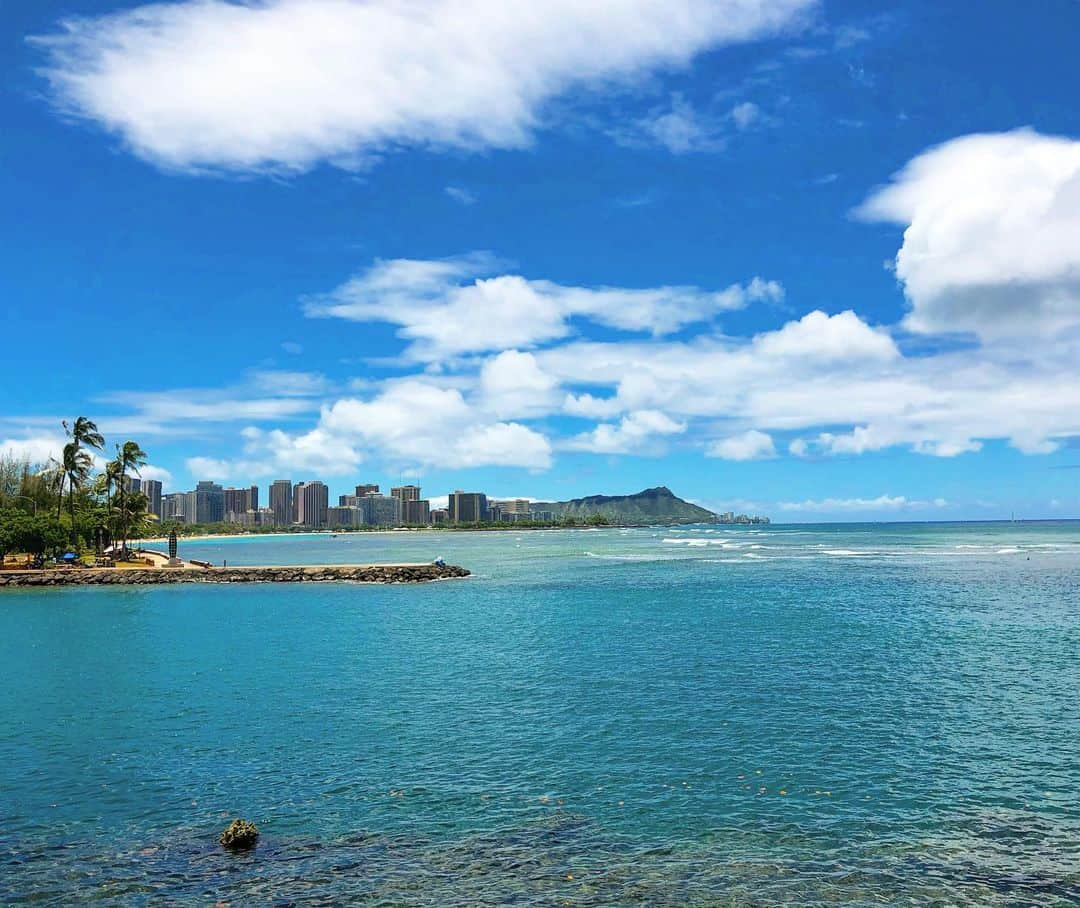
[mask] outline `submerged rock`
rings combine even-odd
[[[254,846],[259,835],[258,829],[254,824],[242,819],[234,819],[220,836],[219,841],[221,845],[228,849],[247,849]]]

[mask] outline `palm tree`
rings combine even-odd
[[[124,529],[126,533],[134,533],[137,539],[145,535],[149,518],[147,507],[148,503],[147,496],[141,492],[133,492],[125,495],[123,505],[118,508],[119,523]]]
[[[71,537],[73,543],[76,539],[75,516],[75,493],[83,487],[89,477],[90,469],[92,462],[90,455],[85,451],[80,449],[77,441],[71,441],[64,446],[60,465],[62,470],[61,483],[62,489],[63,478],[67,477],[69,510],[71,526]]]
[[[126,552],[127,534],[127,512],[125,507],[126,481],[129,472],[139,476],[139,468],[147,464],[147,455],[135,441],[127,441],[122,446],[118,445],[116,449],[117,453],[112,463],[116,468],[115,472],[118,489],[120,526],[122,543],[121,552]]]
[[[101,451],[104,447],[104,439],[94,422],[85,417],[81,416],[76,419],[70,428],[65,420],[63,426],[77,447],[86,447]]]
[[[57,512],[56,519],[59,524],[62,511],[63,495],[63,489],[67,475],[63,461],[50,457],[48,462],[40,472],[42,478],[51,492],[55,493],[57,498]]]
[[[92,461],[90,455],[81,450],[85,447],[100,451],[104,449],[104,438],[93,421],[83,416],[79,416],[70,427],[66,420],[61,422],[71,441],[64,448],[61,462],[55,466],[61,471],[58,494],[59,496],[57,518],[59,522],[62,503],[64,478],[68,478],[69,492],[69,503],[72,527],[72,535],[74,539],[74,492],[86,481]]]

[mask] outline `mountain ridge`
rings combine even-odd
[[[614,524],[633,525],[712,523],[718,519],[715,513],[679,498],[667,486],[658,486],[627,495],[595,495],[558,502],[537,502],[532,506],[537,510],[551,510],[556,518],[569,517],[584,519],[600,514]]]

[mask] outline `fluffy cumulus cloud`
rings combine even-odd
[[[551,465],[551,445],[543,434],[518,422],[501,421],[467,400],[458,389],[442,387],[425,380],[412,379],[389,384],[371,398],[343,397],[323,407],[318,422],[311,430],[294,433],[249,427],[243,431],[244,455],[233,461],[198,456],[187,461],[190,472],[213,478],[256,476],[302,471],[315,475],[337,476],[351,473],[372,455],[385,465],[457,469],[489,465],[514,466],[535,470]]]
[[[702,51],[766,36],[795,25],[817,0],[607,0],[591,3],[563,0],[510,4],[481,0],[265,0],[243,4],[221,0],[188,0],[139,6],[107,15],[66,20],[58,32],[35,39],[48,58],[44,71],[62,108],[116,133],[134,153],[161,166],[180,169],[303,170],[323,160],[349,167],[396,147],[513,148],[526,146],[544,121],[545,103],[568,90],[636,79],[662,68],[681,66]]]
[[[660,453],[663,449],[661,443],[664,437],[678,435],[686,431],[686,423],[677,421],[659,410],[639,410],[627,414],[617,424],[601,423],[593,430],[570,439],[564,445],[567,449],[605,454],[625,454]]]
[[[1027,129],[1003,134],[972,135],[956,139],[914,158],[889,184],[869,198],[857,212],[864,218],[900,224],[905,228],[902,246],[896,258],[896,272],[912,305],[905,326],[922,333],[965,332],[989,341],[1022,336],[1050,336],[1080,325],[1080,141],[1041,135]]]
[[[709,445],[706,451],[707,456],[736,461],[744,461],[770,458],[776,456],[776,450],[772,437],[766,433],[751,429],[743,433],[718,440]]]
[[[480,371],[479,382],[484,408],[500,417],[521,417],[541,415],[552,412],[558,399],[558,384],[555,378],[543,372],[532,354],[509,349],[485,361]]]
[[[577,341],[535,353],[538,366],[570,391],[563,401],[564,410],[576,416],[603,420],[608,426],[621,415],[644,410],[661,412],[682,423],[723,421],[739,427],[746,441],[758,438],[747,431],[771,436],[790,433],[789,450],[796,455],[856,455],[901,445],[921,454],[950,457],[978,450],[987,439],[1004,439],[1022,452],[1034,454],[1055,451],[1065,438],[1080,434],[1080,382],[1074,366],[1077,350],[1069,344],[1048,345],[1025,352],[997,347],[969,348],[927,356],[904,356],[887,334],[848,312],[833,315],[816,312],[749,339],[703,336],[689,341],[603,342]],[[709,448],[707,452],[723,456],[723,448]]]
[[[500,262],[487,254],[475,254],[436,261],[403,259],[380,261],[325,296],[307,299],[304,310],[311,317],[334,317],[363,322],[385,322],[399,326],[399,336],[410,342],[405,355],[417,361],[435,361],[479,352],[531,347],[565,338],[573,333],[575,319],[626,332],[646,332],[658,336],[672,333],[688,325],[708,321],[723,312],[741,309],[754,302],[778,302],[784,298],[783,287],[777,282],[756,277],[745,284],[734,284],[715,292],[688,286],[668,286],[653,288],[579,287],[503,273]]]

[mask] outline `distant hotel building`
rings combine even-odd
[[[402,504],[403,509],[402,516],[403,523],[408,526],[425,526],[431,523],[431,516],[430,501],[423,499],[405,500]]]
[[[402,502],[420,500],[420,486],[410,485],[395,487],[391,489],[391,496],[398,499]]]
[[[269,494],[269,505],[273,515],[272,520],[276,526],[288,526],[292,521],[292,485],[289,479],[275,481],[271,484]]]
[[[513,500],[493,501],[489,503],[489,512],[490,520],[497,522],[509,522],[528,521],[534,519],[530,507],[530,502],[526,499],[511,499]]]
[[[148,512],[162,519],[162,485],[161,481],[149,479],[142,482],[142,490],[147,498],[147,508]]]
[[[398,498],[376,494],[368,494],[360,499],[359,507],[362,514],[362,520],[365,525],[380,527],[393,527],[401,525],[402,509],[401,502]]]
[[[458,490],[449,495],[448,509],[450,522],[457,524],[485,521],[488,517],[487,497],[484,493],[468,492]]]
[[[355,497],[362,497],[369,494],[378,494],[380,491],[380,486],[377,484],[363,484],[355,486]]]
[[[223,490],[225,521],[232,523],[243,523],[248,511],[258,511],[259,494],[257,485],[253,485],[247,488],[227,488]]]
[[[295,517],[294,522],[304,526],[319,528],[327,526],[328,496],[328,487],[319,480],[297,483],[293,490],[293,502]]]

